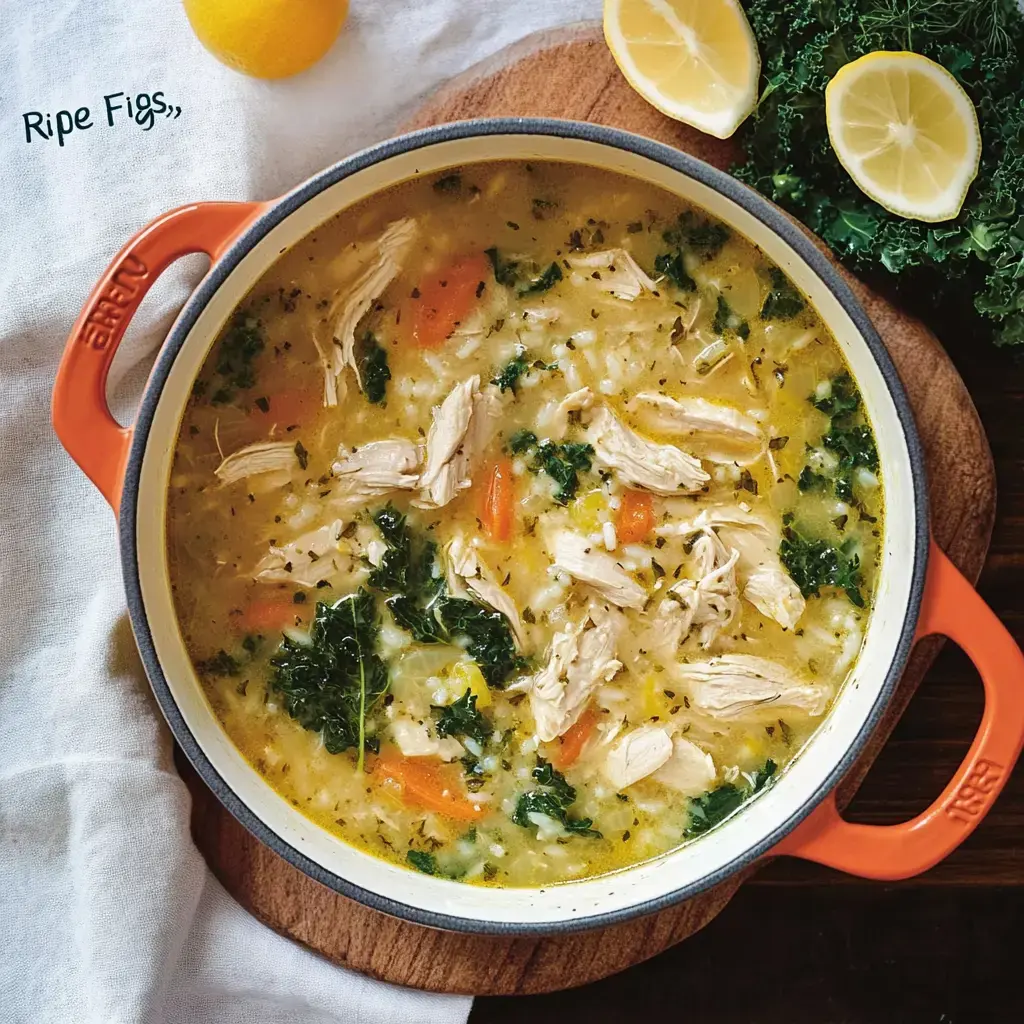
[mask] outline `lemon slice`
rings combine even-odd
[[[979,167],[981,143],[976,111],[967,94],[949,71],[924,56],[910,52],[877,51],[843,66],[826,87],[826,119],[831,143],[841,163],[861,190],[892,213],[932,223],[956,217]]]
[[[604,35],[615,61],[632,87],[661,112],[718,138],[728,138],[756,105],[760,60],[753,34],[738,0],[604,0]]]

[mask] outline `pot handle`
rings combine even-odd
[[[784,854],[811,860],[862,877],[883,880],[904,879],[926,871],[955,850],[979,824],[1006,783],[1024,744],[1024,657],[1014,638],[934,541],[930,544],[929,566],[916,640],[939,633],[955,641],[968,655],[980,673],[985,693],[985,708],[980,726],[966,757],[938,799],[920,815],[902,824],[882,826],[847,823],[840,815],[833,791],[793,832],[771,850],[769,855]]]
[[[215,262],[242,229],[264,209],[263,203],[213,202],[188,205],[171,210],[146,225],[121,249],[89,296],[69,336],[56,377],[52,403],[52,423],[61,444],[102,493],[117,515],[120,505],[122,482],[133,431],[131,427],[122,427],[111,414],[106,400],[106,382],[113,358],[131,320],[153,283],[172,262],[189,253],[204,252]]]

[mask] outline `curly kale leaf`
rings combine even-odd
[[[854,540],[848,540],[838,548],[823,540],[809,537],[790,524],[785,527],[779,550],[779,556],[784,566],[804,597],[816,596],[823,587],[834,587],[844,591],[851,602],[858,607],[864,607],[865,602],[861,589],[862,579],[859,557],[854,550]]]
[[[745,155],[735,174],[801,219],[853,268],[901,275],[912,269],[921,289],[944,290],[950,278],[958,279],[956,295],[972,296],[976,311],[991,322],[997,344],[1024,344],[1024,228],[1020,198],[1024,193],[1024,99],[1019,88],[1024,72],[1024,17],[1013,0],[830,0],[827,4],[799,0],[743,0],[763,60],[760,99],[756,110],[736,134]],[[977,109],[982,140],[980,169],[957,218],[936,224],[907,220],[885,210],[866,196],[843,169],[829,143],[824,104],[825,85],[841,66],[875,50],[914,50],[946,67],[965,89]]]
[[[265,341],[259,321],[251,315],[239,312],[222,338],[217,349],[214,382],[216,386],[209,400],[214,404],[224,404],[230,402],[238,391],[251,389],[256,383],[254,361],[265,348]]]
[[[541,271],[532,262],[524,263],[504,259],[497,248],[491,247],[484,251],[491,263],[496,281],[500,284],[512,288],[521,296],[540,293],[548,290],[564,278],[561,266],[554,261]]]
[[[387,382],[392,379],[386,350],[381,346],[372,332],[367,331],[356,343],[355,354],[362,390],[368,401],[381,406],[385,403]]]
[[[468,687],[465,694],[450,705],[442,706],[432,706],[431,710],[437,714],[437,733],[442,738],[450,736],[471,738],[482,745],[487,742],[494,730],[489,721],[477,707],[477,697]]]
[[[569,815],[569,809],[576,799],[576,791],[561,774],[539,756],[531,775],[538,783],[538,788],[521,794],[511,817],[514,823],[525,828],[533,828],[534,824],[529,817],[529,813],[538,813],[554,819],[571,834],[591,838],[602,838],[602,833],[592,828],[593,822],[591,818],[574,818]]]
[[[860,415],[861,396],[851,376],[844,372],[831,379],[829,395],[819,398],[813,396],[809,399],[815,407],[830,417],[829,427],[821,437],[821,446],[835,454],[837,465],[831,480],[835,495],[842,501],[854,502],[854,472],[859,466],[874,472],[879,465],[876,443],[870,427]],[[823,490],[828,478],[814,472],[806,465],[797,483],[803,492]]]
[[[518,657],[510,625],[505,616],[470,600],[449,597],[443,576],[436,570],[437,546],[431,541],[411,535],[405,516],[389,503],[372,516],[387,546],[380,563],[370,574],[367,581],[371,588],[389,595],[385,603],[398,625],[410,631],[418,643],[461,643],[476,662],[489,685],[500,687],[512,673],[522,667],[522,660]]]
[[[716,311],[712,325],[713,330],[718,334],[723,336],[730,333],[736,334],[741,340],[746,341],[750,333],[749,323],[737,313],[733,309],[725,297],[721,293],[718,297]]]
[[[510,625],[504,615],[467,599],[446,597],[438,602],[438,616],[451,641],[460,642],[479,667],[488,685],[499,689],[512,674],[524,667],[523,659],[518,656]]]
[[[325,747],[332,754],[356,747],[361,761],[367,741],[366,726],[367,716],[388,688],[388,670],[376,651],[379,628],[375,600],[368,591],[362,589],[332,604],[317,603],[307,645],[286,636],[271,661],[273,672],[269,685],[282,696],[285,710],[305,728],[321,733]]]
[[[689,802],[689,823],[683,834],[688,838],[696,837],[705,833],[724,820],[740,807],[745,800],[769,786],[777,773],[777,764],[771,759],[767,759],[763,766],[754,773],[750,787],[726,783],[697,797],[691,798]]]
[[[760,317],[765,320],[774,319],[791,319],[799,315],[805,309],[805,301],[783,272],[777,267],[769,267],[770,291],[766,296],[760,311]]]
[[[579,474],[589,472],[592,467],[593,448],[590,444],[581,442],[565,442],[557,443],[550,440],[539,441],[536,434],[528,430],[519,430],[510,437],[507,447],[511,454],[531,454],[530,470],[535,473],[544,472],[558,484],[554,499],[559,504],[565,505],[575,496],[579,485]]]
[[[654,266],[655,272],[666,277],[680,290],[690,292],[696,291],[697,286],[695,281],[687,272],[682,251],[677,249],[670,252],[659,255],[654,259]]]

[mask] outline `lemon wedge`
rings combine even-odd
[[[756,105],[760,59],[752,31],[738,0],[604,0],[604,35],[613,57],[631,86],[661,112],[718,138],[728,138]]]
[[[196,36],[205,48],[224,64],[250,76],[268,79],[287,77],[308,69],[331,48],[347,16],[348,0],[184,0],[185,12]]]
[[[843,66],[826,87],[826,120],[832,147],[853,181],[869,196],[892,213],[932,223],[956,217],[979,167],[981,144],[977,115],[973,103],[951,73],[940,65],[917,53],[876,51]]]

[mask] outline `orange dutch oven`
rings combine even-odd
[[[829,263],[775,207],[731,178],[677,151],[620,131],[570,122],[514,119],[441,126],[384,143],[331,167],[280,199],[266,203],[199,203],[173,210],[144,227],[114,258],[88,299],[67,343],[54,390],[53,425],[65,448],[107,499],[119,519],[122,560],[131,621],[152,687],[177,740],[206,782],[247,828],[308,875],[375,908],[435,927],[494,933],[551,933],[613,923],[690,897],[762,857],[784,854],[809,859],[856,875],[894,881],[923,872],[954,850],[978,825],[1005,784],[1024,743],[1024,656],[1006,629],[930,537],[923,460],[909,404],[889,356],[859,304]],[[646,180],[703,207],[757,244],[806,293],[834,335],[856,377],[877,436],[887,512],[877,598],[858,660],[823,724],[774,785],[704,837],[647,862],[607,875],[540,889],[496,889],[465,885],[388,865],[320,830],[268,786],[234,749],[202,694],[178,631],[168,581],[164,520],[173,445],[191,385],[223,323],[278,255],[343,208],[409,177],[491,159],[552,159],[605,168]],[[844,822],[835,802],[835,786],[856,758],[888,705],[914,642],[933,633],[950,637],[963,648],[980,671],[985,693],[985,712],[970,749],[944,790],[927,810],[902,825],[876,826]],[[213,264],[167,335],[132,428],[119,426],[107,407],[105,391],[109,367],[132,316],[161,272],[180,256],[206,252]]]

